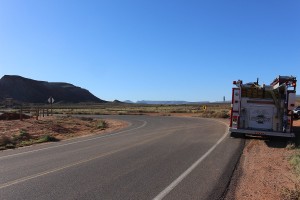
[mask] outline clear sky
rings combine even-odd
[[[53,82],[68,82],[87,89],[100,98],[106,100],[160,100],[217,101],[230,98],[233,80],[241,79],[245,82],[254,82],[258,76],[262,83],[270,83],[277,75],[295,75],[300,80],[300,0],[294,0],[107,0],[0,0],[0,77],[6,74]]]

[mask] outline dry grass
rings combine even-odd
[[[289,147],[287,147],[291,152],[293,152],[291,156],[290,156],[288,160],[294,172],[295,176],[299,179],[300,175],[300,120],[296,120],[295,122],[294,120],[294,133],[296,134],[295,143],[291,144],[290,150]],[[288,188],[284,186],[283,185],[282,193],[281,191],[282,195],[281,198],[285,200],[300,200],[300,187],[299,183],[295,183],[295,186],[292,188]]]
[[[281,194],[281,199],[284,200],[300,200],[300,187],[297,185],[295,185],[295,189],[291,189],[289,188],[283,187]]]
[[[155,114],[159,114],[165,116],[169,116],[172,114],[185,113],[189,114],[193,114],[198,117],[215,118],[228,118],[229,116],[230,104],[206,104],[206,110],[202,109],[204,105],[148,105],[126,104],[100,104],[98,105],[91,105],[84,107],[81,106],[57,107],[53,110],[54,114],[61,114],[72,115],[77,114],[100,115],[140,115]]]

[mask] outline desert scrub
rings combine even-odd
[[[300,189],[299,185],[295,185],[295,189],[291,189],[287,188],[284,187],[281,192],[281,199],[284,200],[300,200]]]
[[[209,118],[229,118],[229,116],[228,111],[224,110],[220,111],[207,111],[200,113],[200,117]]]
[[[11,143],[11,141],[9,137],[3,135],[3,136],[0,137],[0,146],[5,146],[7,144]]]
[[[0,139],[0,148],[1,150],[14,148],[18,146],[23,142],[30,140],[30,135],[27,131],[22,129],[19,133],[18,135],[13,135],[12,138],[11,138],[7,136],[1,136]]]
[[[8,137],[3,135],[3,136],[0,137],[0,150],[8,149],[11,148],[15,148],[15,144],[13,140],[12,139]]]
[[[292,156],[291,157],[289,161],[292,166],[299,177],[300,175],[300,150],[297,150],[295,154]]]
[[[37,140],[36,139],[36,143],[52,142],[58,141],[58,139],[50,135],[45,135],[41,137]]]
[[[229,111],[223,110],[219,112],[216,112],[215,116],[213,117],[218,118],[225,118],[225,119],[230,117],[229,113],[227,112]]]
[[[18,135],[13,135],[13,140],[16,142],[25,140],[29,140],[31,137],[30,135],[25,129],[21,129]]]
[[[103,130],[107,128],[108,128],[108,123],[107,122],[103,120],[99,120],[97,123],[97,127],[96,125],[97,129],[99,129]]]
[[[287,200],[300,200],[300,186],[299,184],[295,184],[295,188],[294,189],[290,189],[284,188],[282,192],[282,199]],[[296,176],[300,177],[300,151],[298,148],[296,151],[295,149],[295,154],[290,157],[289,162],[292,166],[296,174]],[[296,147],[294,146],[293,146],[294,148]],[[299,149],[299,146],[298,147]]]
[[[37,139],[32,139],[25,141],[19,142],[21,143],[17,146],[27,146],[35,144],[49,142],[53,142],[58,141],[58,139],[50,135],[44,135]]]

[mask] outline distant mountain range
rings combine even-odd
[[[191,102],[185,101],[155,101],[143,100],[135,102],[129,100],[125,100],[127,101],[124,101],[124,103],[128,103],[145,104],[151,104],[155,105],[156,104],[169,105],[173,105],[190,104],[200,104],[217,103],[225,103],[227,104],[232,102],[230,101],[217,101],[213,102],[207,101]],[[300,95],[296,95],[296,98],[299,99],[300,99]]]
[[[4,75],[0,80],[0,101],[4,101],[8,98],[12,98],[14,101],[30,103],[46,103],[50,96],[56,101],[54,102],[73,103],[89,102],[96,103],[100,103],[107,102],[102,100],[95,96],[87,90],[73,85],[69,83],[57,82],[50,82],[33,80],[31,79],[13,75]]]
[[[124,103],[136,103],[134,102],[129,100],[125,100],[125,101],[122,102]]]
[[[172,105],[189,104],[202,104],[209,103],[209,101],[196,102],[180,101],[155,101],[143,100],[141,101],[137,101],[136,104],[150,104],[155,105],[159,104],[166,105]],[[127,100],[123,102],[126,103],[136,103],[129,100]]]

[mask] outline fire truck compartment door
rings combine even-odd
[[[257,106],[253,107],[250,107],[249,110],[249,128],[267,130],[272,130],[273,126],[272,124],[273,122],[273,107]]]
[[[289,93],[288,108],[288,110],[293,110],[295,106],[296,98],[296,93]]]
[[[240,104],[240,92],[239,88],[233,88],[233,92],[232,107],[234,112],[238,112],[240,109],[239,110]]]

